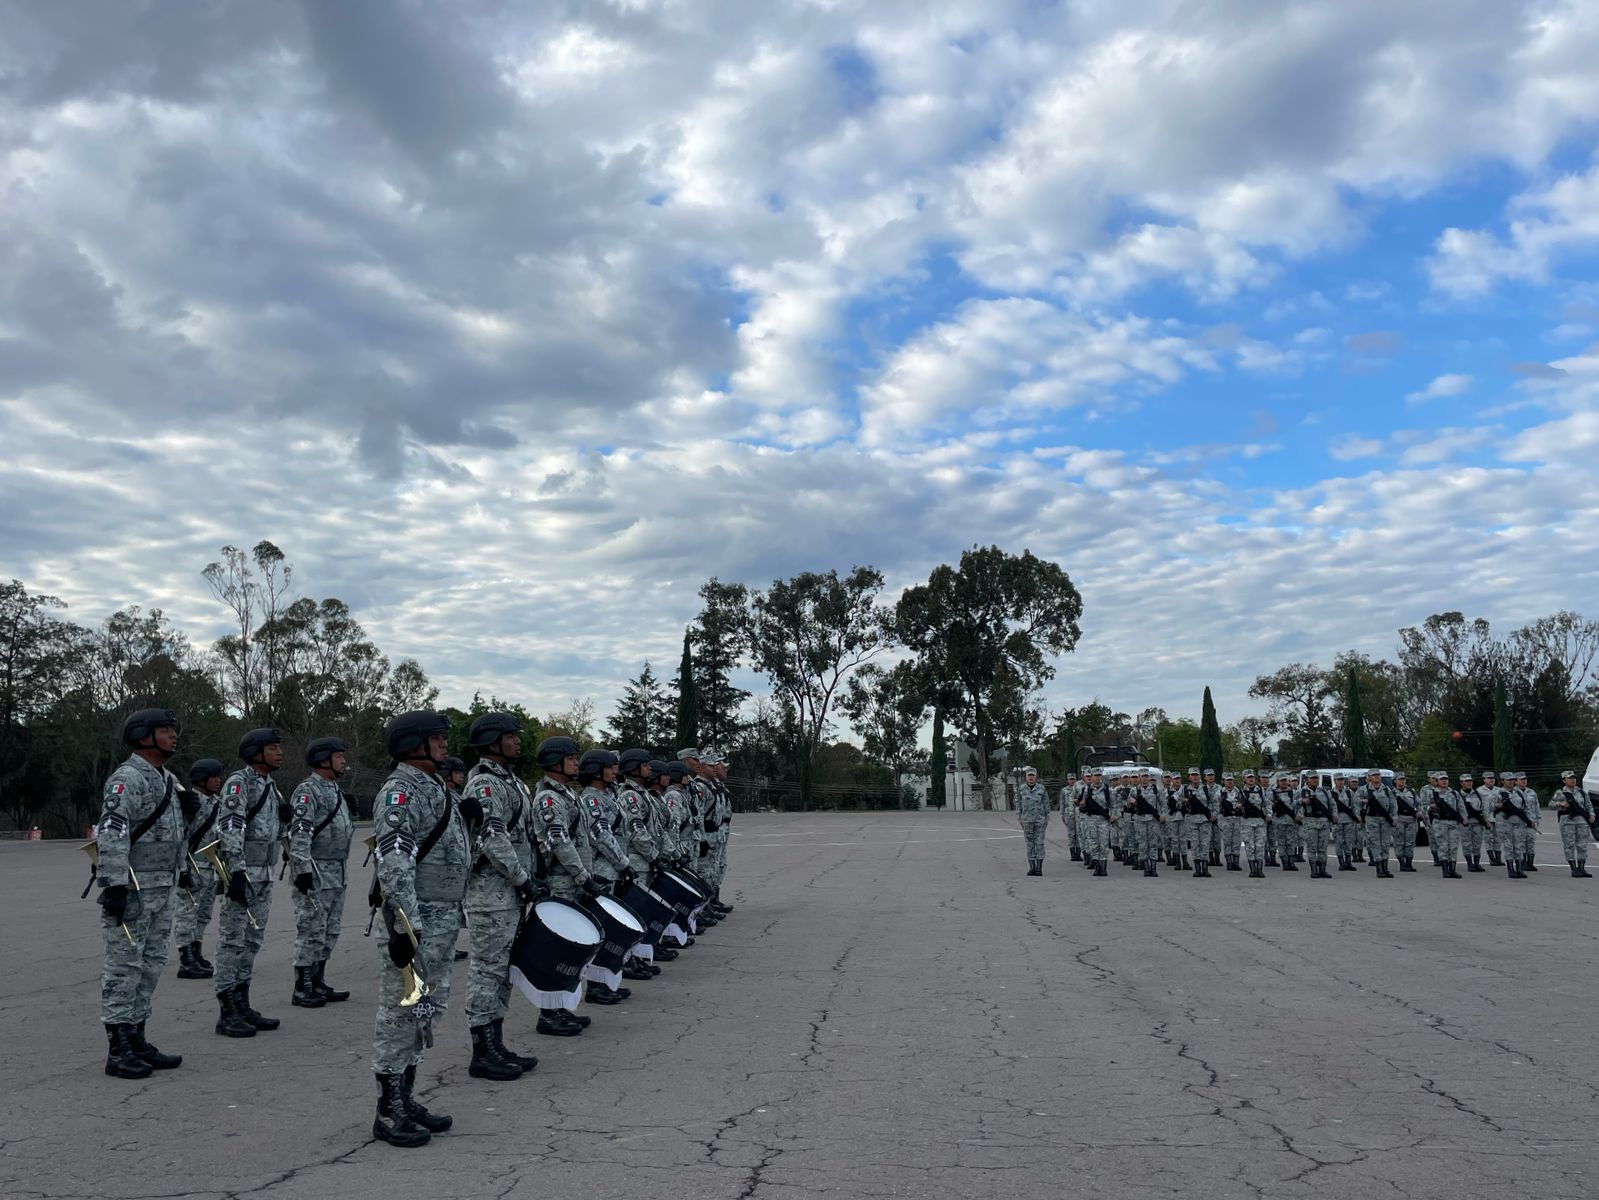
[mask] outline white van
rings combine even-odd
[[[1355,768],[1321,768],[1314,771],[1302,770],[1298,773],[1300,787],[1305,786],[1307,778],[1313,774],[1317,776],[1321,787],[1331,789],[1337,780],[1348,778],[1357,786],[1364,783],[1367,773],[1367,769]],[[1393,770],[1381,769],[1380,774],[1385,784],[1392,785],[1394,777]]]
[[[1595,749],[1582,780],[1582,786],[1592,799],[1599,799],[1599,749]]]

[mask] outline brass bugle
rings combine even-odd
[[[200,848],[199,852],[208,858],[211,863],[219,881],[225,882],[230,878],[230,874],[217,849],[220,845],[220,840],[215,840]],[[246,914],[251,927],[259,930],[260,927],[250,908],[246,905]]]
[[[99,854],[97,841],[89,841],[79,848],[88,856],[93,867],[98,868]],[[130,945],[136,945],[135,940],[125,922],[118,922]],[[130,866],[129,874],[134,890],[139,890],[136,878]]]
[[[409,964],[402,968],[406,986],[406,993],[399,1001],[399,1006],[408,1008],[413,1007],[421,1001],[431,990],[424,979]],[[395,904],[394,911],[405,932],[412,942],[414,954],[420,952],[420,943],[415,931],[404,911]]]

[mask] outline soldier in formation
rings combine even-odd
[[[277,1030],[281,1022],[253,1009],[250,994],[254,962],[263,942],[271,906],[273,874],[282,828],[281,797],[272,778],[283,762],[282,738],[275,729],[267,727],[250,730],[239,742],[238,755],[245,765],[230,776],[223,787],[222,812],[219,820],[220,860],[227,874],[220,917],[215,983],[219,1012],[215,1030],[220,1035],[237,1038],[256,1036],[256,1032]]]
[[[313,739],[305,749],[304,760],[310,772],[291,797],[288,854],[296,928],[292,1006],[313,1008],[348,1000],[350,993],[326,984],[324,973],[341,931],[346,889],[345,870],[354,829],[350,811],[337,782],[347,771],[348,747],[338,738]]]
[[[181,860],[173,938],[179,947],[180,965],[178,977],[184,979],[213,978],[214,965],[202,955],[202,942],[213,915],[219,884],[210,861],[201,850],[216,839],[217,824],[221,809],[220,796],[225,768],[221,760],[202,757],[189,770],[190,787],[179,796],[184,822],[185,854]]]
[[[1028,765],[1024,771],[1024,781],[1017,790],[1016,808],[1020,825],[1024,836],[1028,865],[1027,876],[1041,876],[1045,852],[1045,838],[1049,817],[1049,804],[1047,790],[1039,783],[1036,769]]]

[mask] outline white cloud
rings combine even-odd
[[[1406,398],[1408,402],[1419,403],[1434,399],[1460,396],[1469,391],[1474,383],[1473,377],[1466,374],[1446,374],[1434,378],[1425,388],[1408,394]]]
[[[1345,435],[1331,443],[1328,448],[1328,453],[1336,460],[1344,462],[1374,457],[1382,453],[1385,444],[1380,440],[1352,435]]]

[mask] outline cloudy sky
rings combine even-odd
[[[198,572],[223,543],[278,542],[309,593],[347,598],[387,652],[418,656],[454,702],[481,686],[544,708],[592,695],[602,709],[646,655],[668,669],[707,575],[759,584],[799,570],[877,564],[897,590],[979,541],[1057,558],[1085,594],[1083,637],[1047,698],[1194,713],[1207,682],[1230,720],[1257,671],[1351,647],[1391,653],[1396,628],[1453,607],[1509,625],[1564,606],[1599,613],[1599,4],[1571,2],[1040,0],[622,0],[552,3],[9,2],[0,19],[0,573],[62,596],[86,623],[126,604],[159,605],[200,638],[221,631]]]

